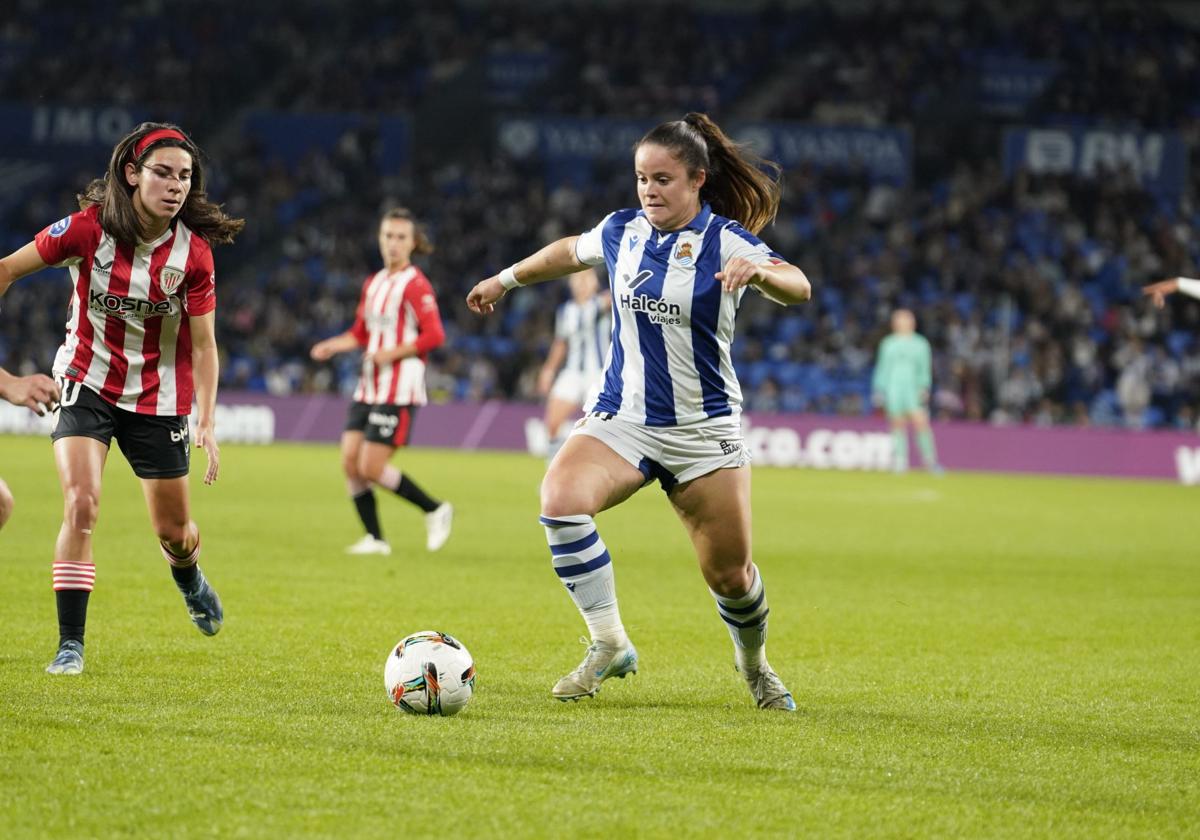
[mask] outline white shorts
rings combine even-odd
[[[677,485],[725,468],[737,468],[750,464],[750,455],[744,444],[739,417],[711,418],[684,426],[652,427],[630,422],[605,412],[591,412],[577,423],[570,435],[588,435],[603,442],[645,475],[645,484],[657,479],[667,493]]]
[[[561,400],[579,406],[589,406],[595,402],[603,383],[603,373],[590,376],[578,371],[564,369],[557,375],[549,395],[553,399]]]

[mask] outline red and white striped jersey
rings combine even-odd
[[[443,343],[445,335],[432,285],[418,267],[411,265],[390,275],[383,269],[365,280],[356,319],[350,331],[364,348],[361,376],[353,397],[355,401],[371,404],[422,405],[426,404],[425,371],[428,353]],[[417,355],[390,364],[376,365],[370,358],[375,351],[410,343],[416,345]]]
[[[177,220],[164,234],[153,241],[132,246],[117,243],[100,225],[99,206],[92,206],[56,222],[39,233],[34,240],[40,256],[48,265],[68,267],[74,287],[66,328],[66,338],[55,359],[53,372],[65,379],[83,383],[111,404],[136,413],[165,416],[190,415],[193,399],[192,348],[188,316],[207,314],[215,309],[215,274],[210,244]]]

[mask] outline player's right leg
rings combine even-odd
[[[917,407],[910,415],[915,435],[925,468],[932,473],[940,475],[943,471],[938,461],[934,439],[930,424],[928,413],[923,409]]]
[[[63,521],[55,546],[52,575],[59,625],[59,644],[57,654],[46,670],[53,674],[78,674],[83,672],[84,635],[88,603],[95,581],[95,569],[92,550],[92,536],[98,517],[102,475],[109,447],[106,442],[82,435],[68,435],[55,438],[54,455],[64,501]],[[55,434],[70,430],[71,422],[60,416]]]
[[[632,495],[646,480],[641,472],[602,440],[584,433],[570,436],[551,464],[541,487],[541,522],[545,528],[554,569],[582,615],[592,637],[586,655],[578,667],[557,682],[551,693],[559,700],[571,700],[596,695],[605,679],[637,672],[637,654],[624,629],[618,607],[611,557],[596,528],[593,517],[599,512],[617,504]]]
[[[359,470],[360,452],[362,448],[369,407],[361,403],[353,403],[350,409],[346,426],[340,439],[341,463],[349,495],[365,532],[361,539],[346,548],[348,554],[390,554],[390,547],[383,537],[378,515],[376,500],[370,481],[361,475]]]

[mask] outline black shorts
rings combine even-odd
[[[60,380],[62,395],[51,435],[52,441],[70,437],[89,437],[109,446],[115,436],[123,454],[139,478],[155,479],[180,477],[188,474],[190,465],[189,426],[187,416],[160,416],[140,414],[116,407],[104,400],[90,388],[77,382]]]
[[[353,402],[350,407],[344,431],[359,431],[364,433],[366,441],[396,447],[403,447],[408,444],[417,406],[376,405],[359,402]]]

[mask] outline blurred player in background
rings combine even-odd
[[[1196,279],[1184,277],[1178,277],[1157,282],[1143,287],[1143,295],[1152,297],[1156,307],[1161,308],[1165,307],[1165,300],[1167,296],[1176,292],[1191,297],[1200,299],[1200,279]]]
[[[873,401],[883,406],[890,422],[893,444],[893,470],[906,473],[909,464],[907,425],[912,425],[925,467],[932,472],[940,474],[942,470],[937,460],[936,450],[927,410],[932,379],[931,349],[928,341],[915,331],[915,318],[911,310],[899,309],[894,312],[891,319],[892,333],[880,343],[872,381]]]
[[[595,270],[590,268],[572,275],[569,281],[572,299],[561,305],[557,313],[554,340],[538,378],[538,393],[544,396],[548,394],[544,422],[549,439],[548,459],[552,460],[569,431],[568,424],[583,407],[591,405],[599,394],[610,339],[611,319],[608,312],[612,297],[599,293],[599,282]]]
[[[652,129],[636,146],[634,164],[640,210],[616,210],[584,235],[562,238],[474,287],[466,300],[472,310],[488,314],[507,290],[555,278],[604,262],[610,279],[615,327],[602,393],[551,463],[542,485],[541,514],[555,570],[588,625],[592,640],[582,663],[553,686],[552,696],[565,701],[595,695],[604,680],[636,672],[638,657],[620,619],[611,558],[593,519],[657,478],[691,537],[704,578],[734,642],[735,662],[759,708],[794,711],[797,705],[765,656],[768,607],[763,582],[751,555],[750,468],[740,424],[741,393],[730,355],[736,312],[747,287],[785,306],[810,299],[809,280],[754,235],[774,218],[779,202],[779,168],[737,147],[708,116],[694,113]]]
[[[200,534],[190,515],[188,473],[190,465],[189,421],[194,395],[198,405],[196,442],[206,453],[209,464],[203,481],[210,485],[218,476],[219,450],[213,433],[219,358],[214,334],[215,276],[211,245],[232,242],[245,223],[229,217],[206,196],[200,149],[175,125],[144,122],[115,146],[105,178],[93,180],[78,199],[82,209],[47,227],[30,243],[0,261],[0,295],[17,279],[51,265],[68,267],[74,288],[65,340],[52,368],[61,389],[58,417],[51,437],[64,498],[64,521],[54,550],[53,577],[59,624],[59,651],[46,671],[56,674],[81,674],[87,606],[95,578],[92,538],[98,515],[103,470],[113,437],[141,482],[154,531],[194,624],[206,635],[217,634],[224,618],[221,602],[199,568]]]
[[[0,366],[0,398],[19,406],[28,407],[40,416],[55,407],[60,393],[58,387],[53,380],[42,374],[37,374],[21,377],[11,374]],[[5,482],[0,478],[0,529],[7,522],[12,513],[14,502],[12,494]]]
[[[433,288],[421,269],[411,263],[411,255],[432,253],[434,248],[408,209],[399,208],[388,211],[381,220],[377,239],[385,268],[366,278],[354,324],[347,331],[318,343],[310,350],[312,359],[323,362],[339,352],[363,351],[361,373],[341,441],[342,464],[349,492],[366,534],[346,549],[349,554],[391,554],[391,547],[383,538],[372,483],[392,492],[420,508],[425,515],[427,549],[434,552],[443,546],[451,532],[453,509],[449,503],[436,501],[389,461],[397,449],[407,445],[418,406],[426,404],[425,373],[427,353],[443,344],[445,336]]]

